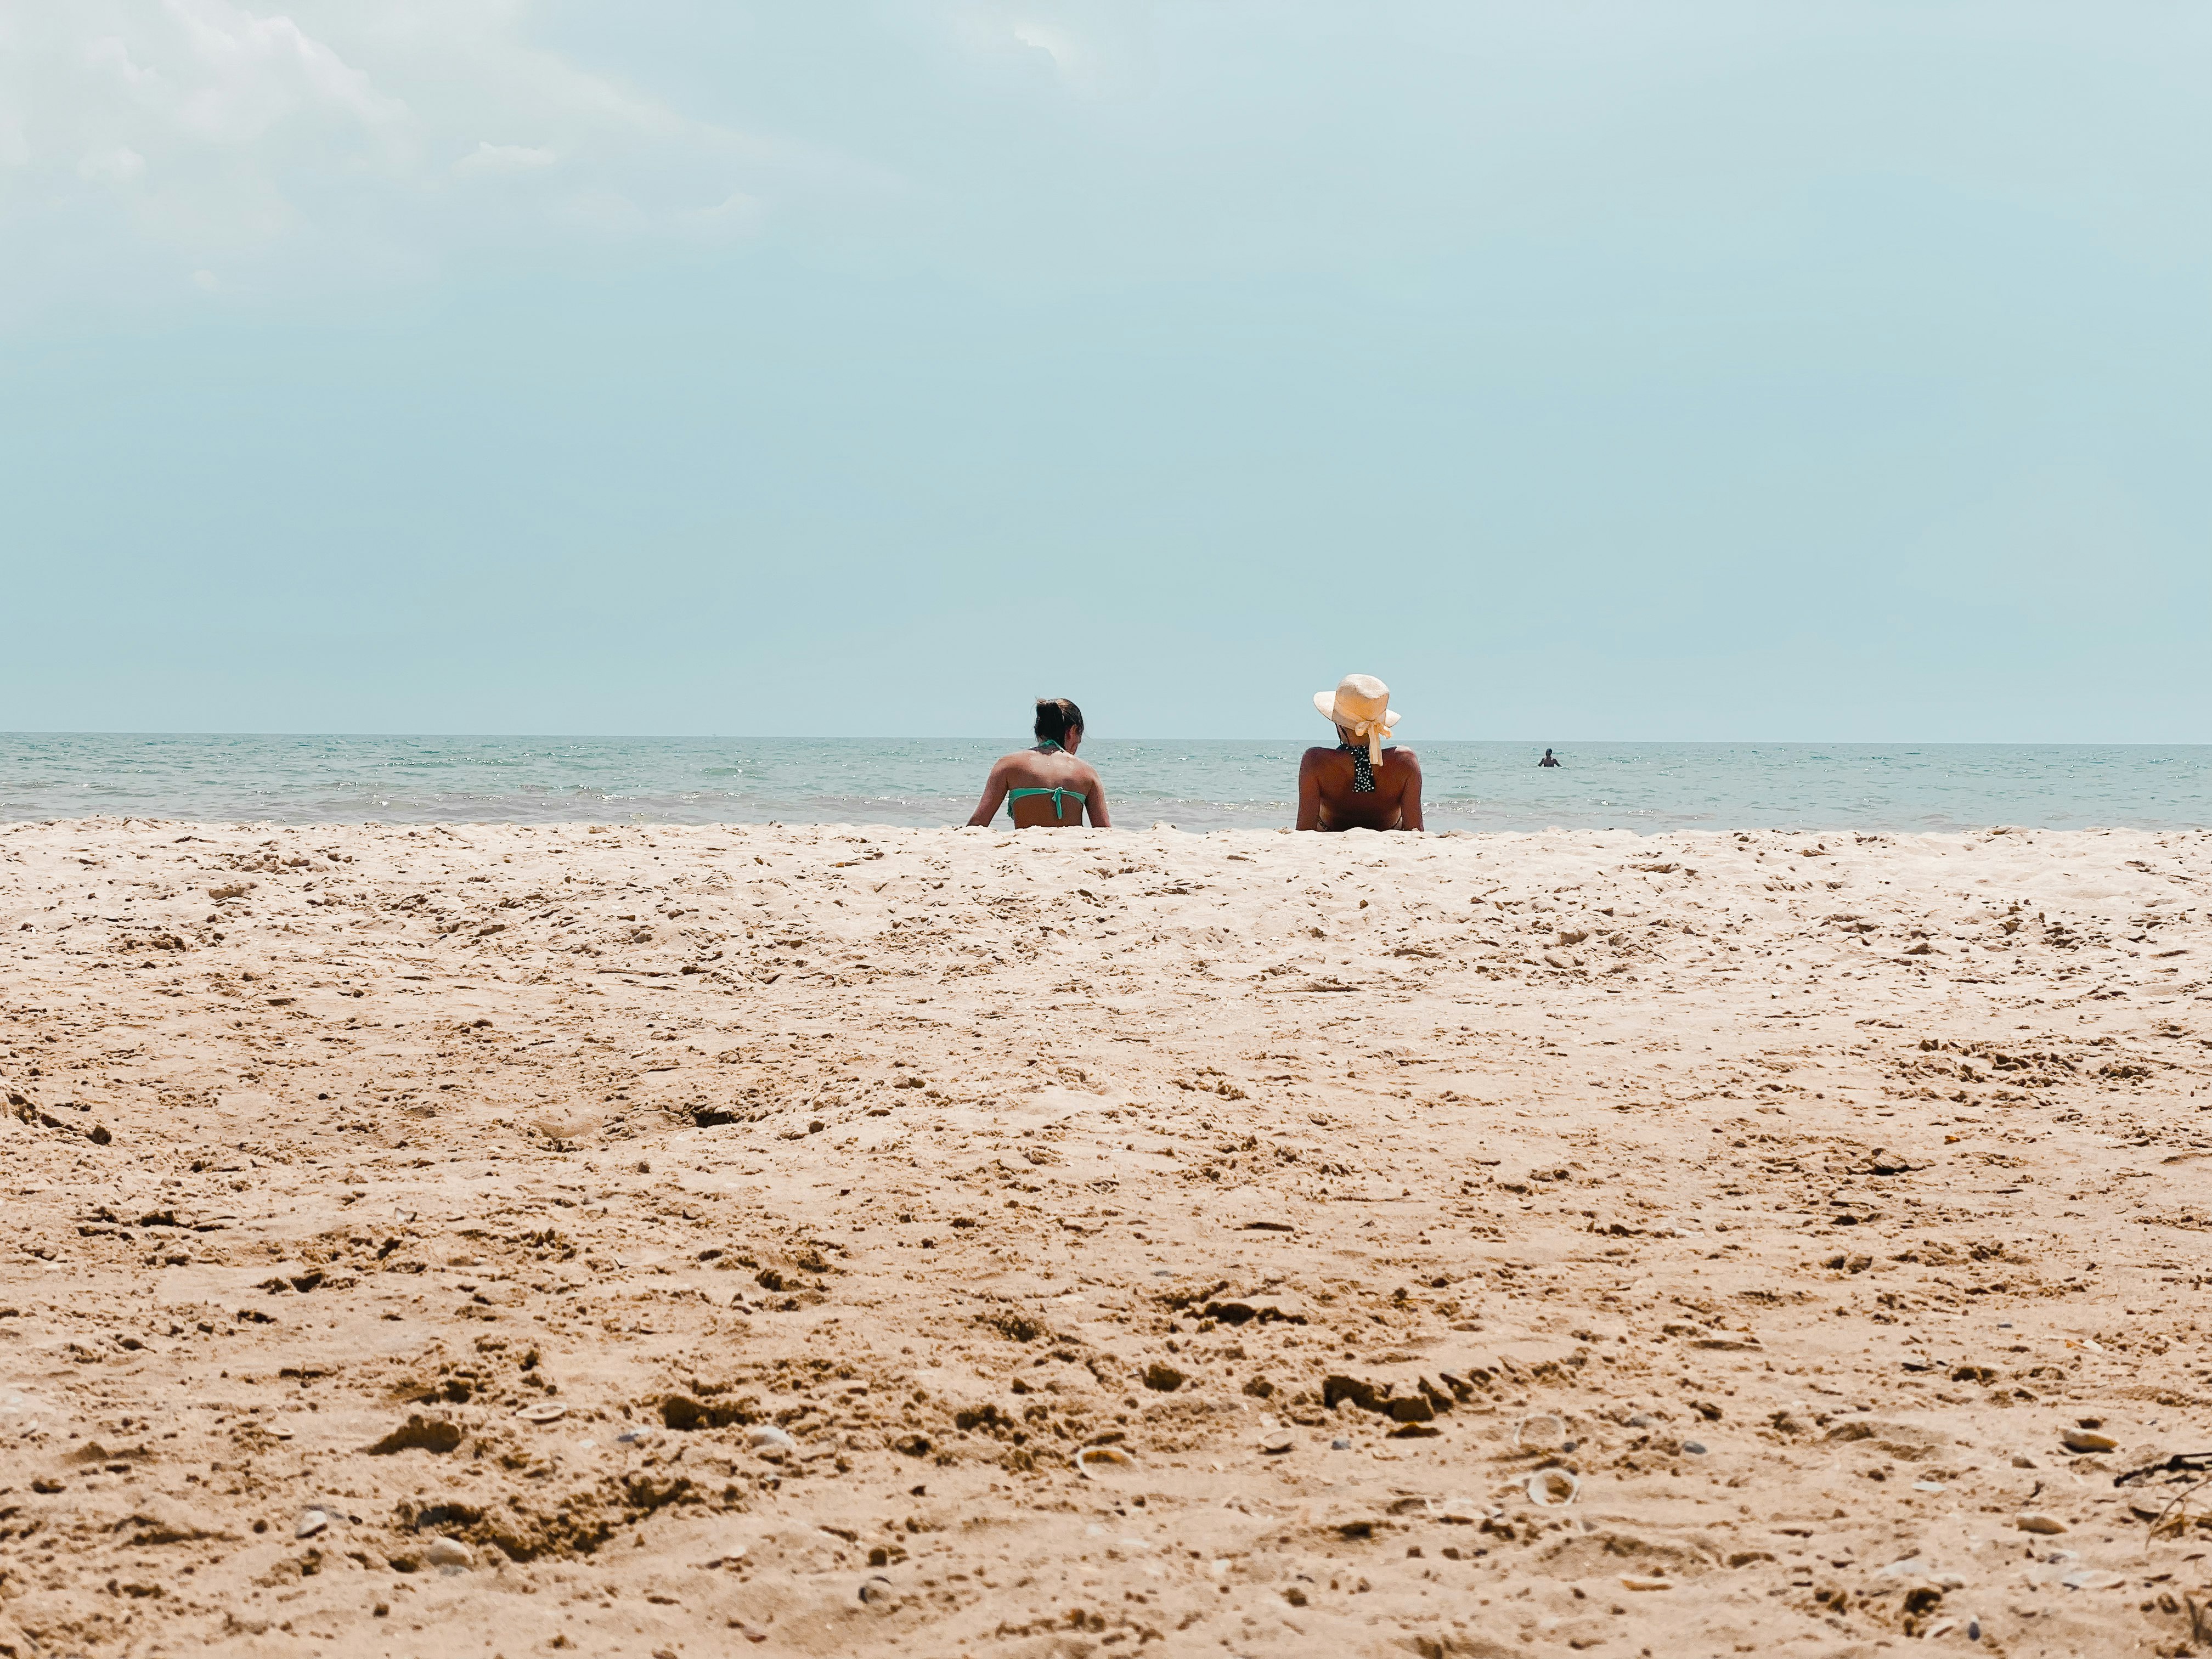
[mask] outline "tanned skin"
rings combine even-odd
[[[1050,796],[1031,796],[1012,804],[1014,828],[1072,827],[1081,823],[1086,812],[1091,828],[1111,827],[1103,783],[1094,768],[1075,757],[1083,736],[1083,727],[1070,727],[1058,750],[1034,748],[1006,755],[994,763],[978,806],[968,822],[969,827],[988,827],[1000,809],[1010,789],[1062,787],[1080,792],[1088,798],[1080,809],[1070,799],[1066,817],[1055,817]]]
[[[1335,831],[1362,828],[1381,830],[1423,830],[1422,775],[1415,751],[1401,746],[1384,749],[1381,763],[1373,767],[1375,791],[1355,793],[1353,757],[1337,747],[1314,747],[1304,752],[1300,769],[1297,830]],[[1353,740],[1340,727],[1340,740]]]

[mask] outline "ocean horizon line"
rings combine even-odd
[[[955,738],[91,733],[0,736],[0,821],[123,816],[237,823],[613,822],[940,824],[963,823],[975,807],[991,759],[1020,744],[1018,737]],[[2197,830],[2212,824],[2212,746],[1432,739],[1419,741],[1427,827],[1483,830],[1769,829],[1928,832],[1993,827]],[[1083,750],[1097,766],[1110,816],[1125,825],[1164,820],[1186,830],[1277,827],[1291,822],[1305,736],[1288,738],[1095,738]],[[1564,763],[1535,764],[1546,747]]]
[[[713,732],[301,730],[88,728],[0,729],[0,740],[39,738],[227,739],[270,740],[602,743],[637,742],[729,742],[999,744],[1022,741],[1012,734],[841,734],[716,732]],[[1777,738],[1458,737],[1408,733],[1391,740],[1413,747],[1420,742],[1496,746],[1589,747],[2108,750],[2112,749],[2212,750],[2212,740],[2111,739]],[[1086,734],[1085,742],[1109,744],[1296,744],[1317,746],[1311,733],[1192,735]]]

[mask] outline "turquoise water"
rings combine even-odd
[[[959,823],[973,808],[990,760],[1020,742],[737,738],[0,734],[0,820],[116,815],[228,822],[834,822],[910,825]],[[1562,769],[1538,770],[1541,744],[1421,742],[1430,827],[1499,830],[1593,827],[1644,830],[1757,828],[1932,831],[1988,826],[2199,828],[2212,824],[2212,746],[2121,746],[1589,744],[1561,747]],[[1161,820],[1190,830],[1289,824],[1302,744],[1288,741],[1099,741],[1083,749],[1104,777],[1115,823],[1141,829]]]

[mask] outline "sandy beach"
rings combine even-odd
[[[292,828],[105,820],[1,828],[0,1655],[846,1655],[1867,1656],[1907,1643],[2010,1656],[2204,1652],[2212,1643],[2212,1494],[2173,1505],[2196,1476],[2116,1476],[2212,1443],[2202,1329],[2212,1198],[2212,836],[2202,834],[1314,836],[784,828]]]

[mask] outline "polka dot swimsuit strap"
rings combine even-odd
[[[1374,793],[1376,786],[1370,757],[1366,745],[1340,744],[1336,747],[1352,757],[1354,772],[1353,792],[1358,793]]]

